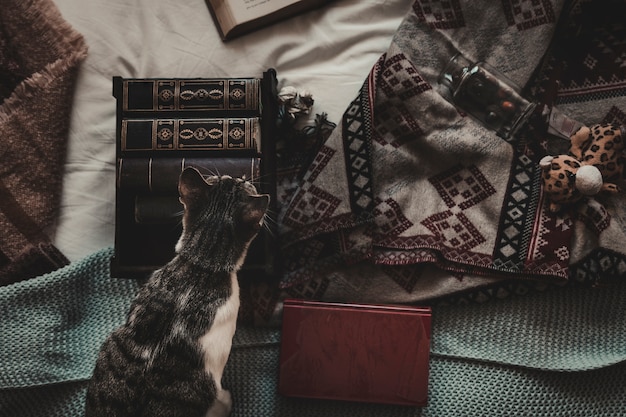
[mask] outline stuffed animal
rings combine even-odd
[[[544,191],[547,195],[550,203],[549,208],[551,212],[558,212],[563,205],[576,202],[586,196],[593,196],[602,191],[610,193],[620,192],[617,184],[610,182],[622,177],[624,161],[624,141],[622,137],[622,130],[619,126],[612,124],[598,124],[590,127],[583,126],[570,137],[571,142],[569,151],[570,155],[546,156],[539,162],[542,172],[542,183]]]

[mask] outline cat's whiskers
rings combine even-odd
[[[263,217],[262,222],[262,227],[272,238],[276,236],[275,230],[276,232],[278,225],[278,223],[275,218],[274,213],[271,213],[272,210],[268,210]]]
[[[256,186],[261,190],[267,189],[271,184],[272,183],[271,179],[270,174],[265,174],[263,175],[259,175],[259,176],[255,178],[247,179],[250,183],[252,183]]]
[[[176,226],[177,227],[181,226],[183,221],[184,210],[181,210],[181,211],[174,213],[172,216],[177,219]]]
[[[175,223],[172,223],[171,230],[183,229],[183,221],[184,209],[183,211],[177,212],[176,216],[177,220]],[[175,249],[176,253],[178,251],[178,247],[176,247]],[[180,238],[179,238],[176,246],[178,246],[178,242],[180,242]]]
[[[218,169],[216,167],[215,170],[208,170],[209,173],[207,174],[203,174],[203,177],[206,179],[212,177],[217,177],[217,178],[221,177],[221,176]]]

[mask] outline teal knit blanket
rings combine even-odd
[[[276,393],[280,333],[278,329],[240,327],[235,336],[233,351],[226,371],[224,383],[232,392],[235,401],[234,416],[564,416],[624,416],[626,408],[626,284],[594,289],[569,287],[475,305],[435,307],[433,317],[428,407],[417,408],[283,398]],[[0,288],[0,416],[82,416],[85,391],[100,345],[109,332],[124,321],[127,308],[137,289],[136,281],[111,278],[108,271],[112,249],[106,249],[57,271],[37,278]]]

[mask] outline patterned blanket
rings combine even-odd
[[[483,299],[575,280],[593,285],[623,276],[625,264],[625,194],[586,200],[558,214],[549,213],[540,185],[539,159],[548,153],[567,151],[568,142],[548,133],[549,116],[556,108],[581,123],[626,122],[624,23],[609,16],[622,16],[623,2],[592,3],[584,1],[416,1],[400,26],[387,52],[379,58],[337,127],[319,149],[303,176],[284,187],[285,204],[279,219],[284,266],[280,293],[261,286],[255,289],[258,316],[269,317],[281,296],[376,302],[415,302],[459,298]],[[538,105],[526,124],[506,140],[444,98],[438,78],[451,57],[459,52],[473,61],[486,61],[507,81],[524,87],[522,94]]]

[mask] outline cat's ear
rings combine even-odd
[[[241,213],[243,222],[246,226],[250,227],[254,230],[258,230],[260,227],[265,214],[268,208],[270,199],[269,195],[265,194],[261,195],[251,195],[247,196]]]
[[[193,208],[203,201],[206,197],[206,191],[207,185],[201,173],[195,167],[186,167],[180,175],[178,188],[181,201],[186,208]]]

